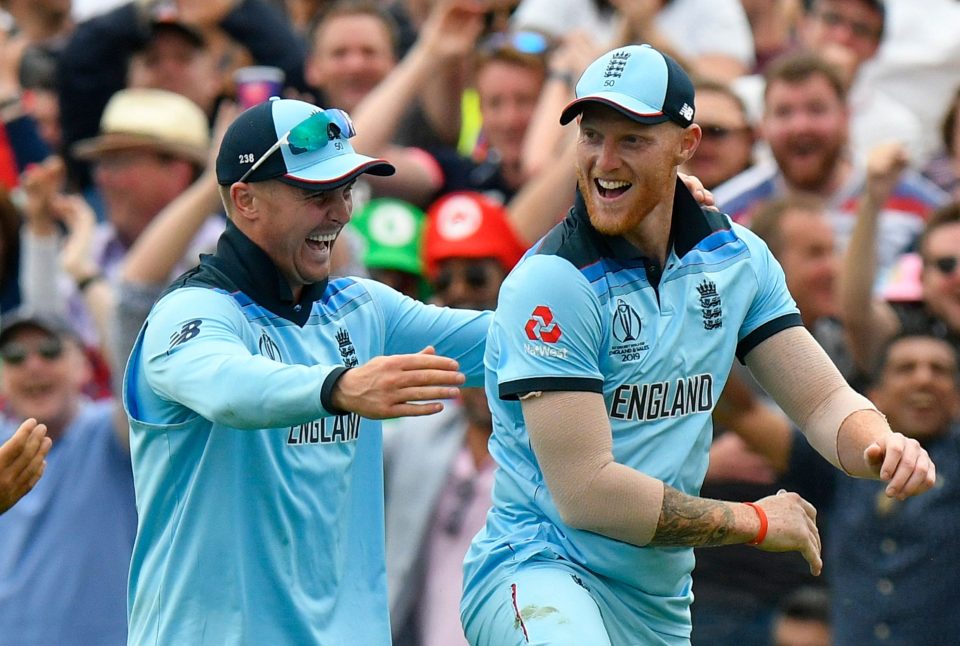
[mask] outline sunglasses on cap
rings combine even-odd
[[[539,55],[546,53],[550,45],[548,38],[539,33],[531,31],[517,31],[513,32],[495,32],[486,37],[481,43],[479,49],[484,52],[491,53],[506,50],[512,50],[522,54]]]
[[[52,337],[43,340],[33,346],[14,341],[9,342],[0,347],[0,359],[6,364],[15,366],[24,363],[30,354],[36,354],[48,361],[56,360],[61,356],[64,350],[64,343],[58,338]]]
[[[935,268],[940,273],[946,276],[952,275],[956,272],[960,259],[956,256],[942,256],[927,261],[926,264]]]
[[[337,109],[328,109],[314,113],[288,131],[282,136],[256,160],[252,166],[240,177],[239,182],[243,182],[286,142],[295,154],[299,154],[320,150],[330,142],[338,138],[351,138],[357,134],[349,116],[345,111]]]

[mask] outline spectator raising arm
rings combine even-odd
[[[234,103],[223,102],[220,107],[215,124],[210,157],[203,172],[190,187],[166,206],[147,226],[127,252],[116,285],[116,303],[109,322],[110,333],[106,338],[111,354],[116,360],[111,367],[114,392],[120,393],[126,361],[150,308],[165,288],[179,262],[183,259],[195,238],[212,213],[218,212],[222,209],[215,172],[216,152],[227,126],[236,118],[240,111]]]
[[[443,182],[435,163],[426,160],[422,151],[397,147],[391,143],[402,118],[413,101],[423,90],[429,80],[455,61],[459,63],[472,50],[483,27],[482,12],[478,4],[470,0],[446,0],[436,4],[417,41],[401,62],[358,106],[352,116],[358,133],[353,141],[356,151],[375,156],[388,157],[397,169],[397,174],[386,183],[369,178],[374,187],[387,189],[390,195],[418,204],[428,204]]]
[[[563,142],[574,139],[572,133],[565,131],[556,117],[575,97],[575,84],[588,65],[601,52],[590,36],[580,31],[575,31],[566,36],[560,45],[549,57],[547,75],[533,116],[525,134],[522,157],[523,169],[527,177],[533,178],[542,171],[556,164],[557,157],[564,149]]]
[[[900,326],[895,313],[887,302],[874,297],[877,267],[877,238],[879,214],[895,187],[908,161],[903,147],[896,143],[877,146],[868,158],[866,189],[858,207],[857,218],[844,258],[839,284],[839,296],[841,312],[852,357],[858,369],[868,374],[872,371],[881,346],[896,333]]]

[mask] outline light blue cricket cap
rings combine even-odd
[[[585,109],[588,103],[601,103],[640,123],[655,124],[670,120],[684,127],[692,125],[694,117],[694,89],[692,81],[680,65],[670,57],[646,44],[621,47],[605,53],[588,66],[576,84],[576,99],[566,106],[560,117],[560,123],[566,125]]]
[[[285,143],[252,173],[245,181],[256,182],[273,179],[308,190],[331,190],[348,183],[363,173],[384,176],[393,175],[396,169],[385,160],[366,156],[356,153],[345,133],[340,133],[318,149],[308,150]],[[228,186],[239,180],[269,148],[296,126],[323,109],[304,101],[274,98],[243,111],[228,128],[221,144],[216,163],[217,178],[220,185]]]

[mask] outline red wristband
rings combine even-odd
[[[759,518],[760,523],[760,527],[758,532],[754,539],[753,539],[746,544],[751,545],[759,545],[765,539],[768,529],[768,520],[765,511],[758,505],[752,502],[745,502],[745,504],[753,508],[756,512]]]

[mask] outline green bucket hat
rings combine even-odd
[[[424,274],[424,266],[420,252],[425,223],[425,215],[422,210],[411,204],[401,200],[390,198],[378,198],[370,201],[351,217],[350,225],[360,236],[364,243],[365,247],[362,257],[363,264],[369,268],[389,269],[398,270],[420,276]]]

